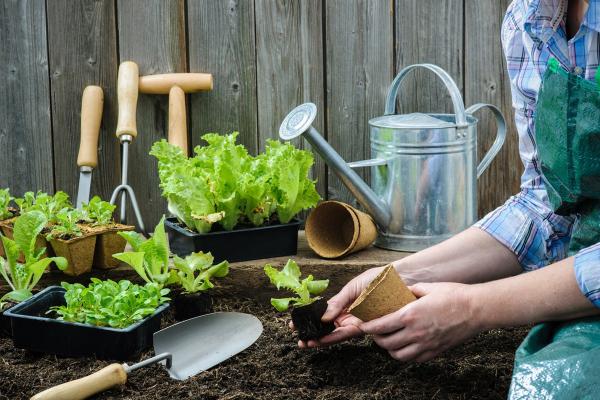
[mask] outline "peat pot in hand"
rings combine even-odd
[[[316,106],[311,103],[302,104],[289,113],[281,125],[279,136],[286,141],[302,135],[315,151],[342,181],[378,225],[378,235],[374,246],[392,250],[415,252],[439,243],[459,233],[473,224],[477,217],[477,180],[501,148],[506,134],[506,125],[501,112],[495,106],[487,104],[476,104],[465,110],[462,98],[454,81],[444,70],[432,64],[416,64],[403,69],[392,83],[387,97],[384,115],[370,120],[371,153],[372,159],[347,164],[311,125],[316,115]],[[454,114],[428,114],[416,113],[401,115],[395,114],[396,97],[400,86],[406,76],[415,68],[425,68],[434,72],[442,79],[449,91],[454,107]],[[497,119],[498,129],[495,143],[477,166],[477,119],[471,114],[483,107],[489,107]],[[371,188],[366,184],[353,169],[363,167],[371,167]]]

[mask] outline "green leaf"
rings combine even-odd
[[[20,289],[18,290],[14,290],[5,294],[1,299],[0,297],[0,301],[2,301],[8,298],[12,299],[16,301],[21,302],[33,296],[33,295],[30,290],[24,289]]]
[[[328,287],[329,281],[330,280],[319,280],[317,281],[311,281],[303,282],[307,287],[308,291],[312,294],[318,294],[320,293]]]
[[[123,253],[114,254],[113,257],[118,259],[128,264],[133,267],[138,274],[147,282],[151,282],[146,273],[144,267],[144,258],[145,254],[142,252],[127,252]]]
[[[275,285],[279,289],[282,287],[296,293],[299,297],[294,299],[298,305],[304,305],[313,302],[317,298],[311,299],[310,294],[317,294],[323,291],[327,286],[330,281],[326,280],[314,281],[312,274],[300,282],[299,280],[301,273],[299,267],[293,260],[289,259],[284,268],[280,272],[273,268],[268,264],[264,267],[266,275],[270,277],[270,282]],[[283,307],[283,305],[279,304],[275,307]],[[272,302],[277,299],[272,299]]]
[[[37,283],[42,276],[45,270],[51,262],[55,262],[61,271],[67,268],[67,260],[62,257],[53,257],[51,258],[45,258],[36,262],[33,264],[26,267],[26,272],[28,276],[27,282],[32,279],[28,284],[27,288],[31,290]]]
[[[139,252],[141,246],[144,242],[143,240],[137,232],[131,231],[121,231],[116,233],[118,233],[118,234],[124,238],[125,238],[132,248],[134,252]]]
[[[271,300],[271,304],[279,311],[285,311],[288,309],[290,301],[297,301],[300,299],[294,298],[286,298],[278,299],[272,298]]]
[[[39,211],[30,211],[18,217],[15,222],[14,227],[14,240],[18,245],[20,249],[23,253],[27,262],[34,255],[35,249],[35,243],[37,235],[42,231],[46,224],[47,220],[43,213]]]

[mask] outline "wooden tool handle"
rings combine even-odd
[[[78,400],[83,399],[111,388],[127,381],[127,375],[122,365],[116,363],[108,366],[93,374],[86,377],[62,384],[44,391],[32,397],[31,400]]]
[[[96,168],[98,161],[97,151],[98,145],[98,139],[103,109],[103,103],[104,101],[102,88],[97,86],[87,86],[84,90],[82,99],[81,118],[81,140],[77,162],[78,166],[86,166]]]
[[[173,86],[178,86],[186,93],[192,93],[200,91],[213,90],[213,77],[211,74],[195,73],[172,73],[170,74],[164,74],[143,76],[139,78],[139,89],[141,93],[152,94],[168,94]]]
[[[170,144],[180,147],[186,156],[188,155],[187,140],[186,106],[185,103],[185,93],[180,87],[175,86],[171,88],[169,95],[169,123],[168,140]]]
[[[130,135],[134,138],[137,136],[136,119],[136,110],[138,94],[138,86],[139,72],[137,64],[130,61],[121,63],[119,67],[118,74],[118,84],[117,88],[118,94],[118,120],[116,134],[118,138],[125,134]]]

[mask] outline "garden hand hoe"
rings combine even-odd
[[[143,76],[139,78],[139,89],[140,93],[151,94],[169,94],[169,123],[168,142],[173,145],[180,147],[186,156],[188,156],[185,94],[198,92],[212,90],[213,86],[213,76],[210,74],[198,73],[171,73],[165,74]]]
[[[31,400],[77,400],[86,398],[125,382],[129,373],[135,370],[160,361],[164,362],[171,377],[180,380],[184,380],[214,366],[247,348],[259,338],[263,330],[262,323],[254,316],[248,314],[231,312],[215,313],[197,317],[175,324],[155,333],[153,337],[154,349],[156,356],[131,366],[116,363],[112,364],[93,374],[46,390],[34,396]]]
[[[122,184],[115,188],[110,200],[110,204],[114,206],[118,194],[122,192],[120,215],[120,223],[126,224],[126,206],[127,194],[131,199],[132,206],[138,222],[139,228],[145,237],[150,237],[146,231],[133,189],[127,184],[128,164],[128,154],[129,146],[137,135],[136,116],[139,72],[137,64],[130,61],[121,63],[119,67],[118,74],[117,90],[118,94],[118,118],[116,134],[120,141],[122,146]]]
[[[77,163],[80,168],[80,178],[77,197],[77,209],[82,210],[83,203],[88,203],[91,184],[92,170],[97,166],[98,160],[98,156],[97,152],[98,146],[98,138],[101,122],[104,101],[102,88],[97,86],[87,86],[84,90],[82,98],[81,119],[81,139]]]

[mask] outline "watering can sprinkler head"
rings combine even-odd
[[[279,136],[284,140],[290,140],[302,135],[312,148],[326,163],[331,169],[341,180],[376,223],[383,230],[387,229],[391,221],[391,215],[388,207],[362,179],[341,157],[311,125],[315,118],[317,109],[316,105],[312,103],[305,103],[292,110],[286,117],[280,127]]]

